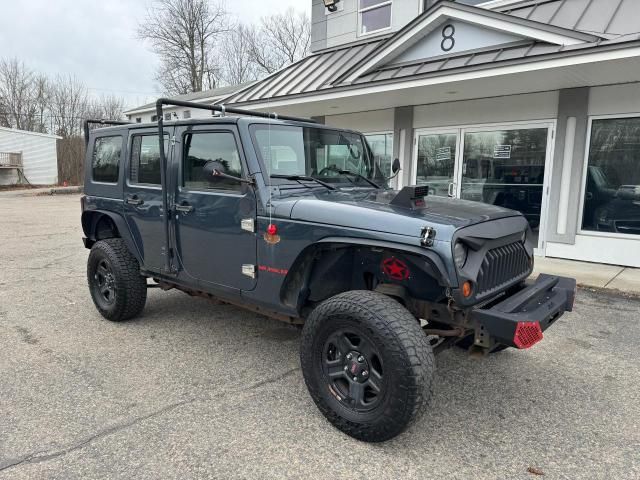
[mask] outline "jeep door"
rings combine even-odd
[[[253,290],[256,281],[254,272],[256,261],[256,237],[251,228],[242,229],[243,221],[245,226],[255,224],[256,216],[256,197],[252,186],[233,180],[221,180],[211,183],[203,176],[203,168],[207,161],[214,160],[221,162],[225,167],[227,174],[239,177],[246,177],[247,168],[236,125],[208,125],[184,128],[179,139],[181,155],[175,156],[177,178],[174,202],[175,247],[185,280],[198,279],[201,283],[241,290]]]
[[[160,165],[159,142],[157,129],[131,129],[128,141],[128,151],[125,176],[124,191],[124,215],[135,242],[143,258],[143,267],[147,270],[154,272],[159,272],[163,270],[165,252],[162,207],[162,192],[160,176]],[[165,147],[169,143],[165,140]],[[164,135],[167,140],[169,135]]]

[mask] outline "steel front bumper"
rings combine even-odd
[[[543,338],[543,332],[563,314],[572,311],[576,293],[576,279],[541,274],[534,283],[529,284],[519,291],[485,309],[476,309],[472,311],[471,316],[476,328],[474,345],[491,349],[497,344],[502,344],[518,348],[529,348]]]

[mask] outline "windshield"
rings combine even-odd
[[[270,175],[304,176],[316,178],[327,183],[347,183],[365,187],[372,185],[358,175],[369,179],[380,185],[385,185],[385,179],[373,159],[370,149],[362,135],[341,131],[310,127],[286,126],[278,125],[272,126],[262,124],[251,126],[256,148]]]

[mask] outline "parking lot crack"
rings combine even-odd
[[[127,421],[105,428],[76,442],[58,450],[48,452],[44,451],[40,451],[15,459],[11,459],[4,462],[0,462],[0,472],[26,464],[34,464],[44,462],[58,458],[83,448],[95,441],[114,434],[148,420],[162,415],[186,405],[199,401],[205,401],[224,397],[233,392],[226,391],[217,395],[199,396],[173,403],[150,413],[136,417]],[[275,383],[289,376],[300,369],[297,367],[288,370],[276,376],[260,381],[240,390],[241,391],[248,391],[257,389],[270,384]]]

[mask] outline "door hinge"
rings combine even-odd
[[[250,219],[242,219],[241,222],[241,229],[248,232],[254,233],[255,231],[255,222],[253,218],[248,218]]]
[[[256,279],[256,266],[251,264],[243,264],[242,267],[242,274],[248,277]]]

